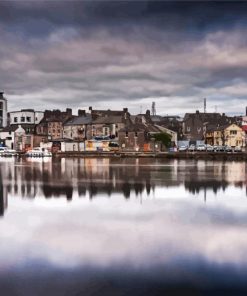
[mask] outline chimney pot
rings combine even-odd
[[[81,109],[79,109],[78,112],[78,116],[86,116],[86,111]]]

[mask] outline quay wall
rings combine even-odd
[[[175,159],[193,159],[200,160],[198,159],[209,160],[216,160],[223,161],[227,160],[232,161],[247,161],[247,152],[241,152],[231,153],[219,152],[216,153],[212,152],[192,152],[194,153],[182,152],[169,153],[159,152],[155,153],[151,152],[145,152],[147,153],[139,152],[57,152],[52,156],[61,158],[66,157],[97,157],[102,158],[106,157],[123,158],[129,157],[136,158],[152,158]]]

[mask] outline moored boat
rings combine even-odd
[[[31,150],[27,151],[25,155],[28,157],[51,157],[52,155],[53,154],[46,149],[40,147],[36,147]]]

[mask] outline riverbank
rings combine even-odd
[[[224,152],[216,152],[218,153],[212,152],[173,152],[175,153],[167,152],[144,152],[146,153],[140,152],[89,152],[58,152],[54,154],[53,153],[54,157],[62,158],[73,157],[94,157],[103,158],[107,157],[114,158],[152,158],[175,159],[192,159],[215,160],[224,160],[235,161],[233,160],[242,161],[247,161],[247,153],[245,152],[228,153]]]

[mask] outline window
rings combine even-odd
[[[31,117],[27,116],[26,119],[27,122],[31,122]]]
[[[190,132],[190,127],[188,125],[187,130],[187,132]]]
[[[0,109],[3,109],[3,102],[0,102]]]
[[[109,132],[109,128],[108,127],[104,127],[103,130],[104,135],[107,136]]]
[[[136,131],[135,133],[135,137],[138,137],[138,133]]]
[[[235,130],[230,130],[230,135],[236,135],[237,133],[237,131]]]
[[[16,117],[14,117],[14,121],[15,123],[18,122],[18,118]]]
[[[128,137],[128,131],[126,131],[125,136],[126,137]]]
[[[25,117],[21,117],[21,122],[25,122]]]

